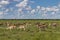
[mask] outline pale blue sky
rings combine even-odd
[[[60,0],[0,0],[0,19],[16,19],[14,18],[19,19],[60,19]]]

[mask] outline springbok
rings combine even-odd
[[[15,24],[9,24],[8,22],[6,30],[7,29],[12,29],[16,28]]]
[[[36,25],[39,30],[42,29],[40,30],[45,30],[45,27],[46,29],[48,25],[45,23],[37,23]]]
[[[52,21],[51,26],[56,27],[57,27],[58,24],[56,22],[53,22]]]
[[[4,24],[2,23],[0,23],[0,26]]]
[[[25,30],[26,26],[27,27],[26,23],[22,23],[24,24],[20,24],[18,28],[21,29]]]

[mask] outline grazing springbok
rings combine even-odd
[[[50,26],[57,27],[58,24],[55,22],[54,22],[50,24],[52,25]]]
[[[37,23],[36,25],[38,29],[39,27],[39,31],[41,29],[42,30],[46,30],[44,29],[48,27],[49,26],[45,23]]]
[[[2,23],[0,23],[0,26],[4,24]]]

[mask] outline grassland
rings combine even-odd
[[[4,29],[7,27],[3,26],[0,26],[0,40],[60,40],[60,25],[57,25],[59,26],[55,28],[48,26],[49,27],[44,30],[46,31],[38,31],[38,29],[34,26],[34,23],[37,22],[47,22],[47,24],[52,22],[56,22],[60,24],[60,20],[0,20],[0,23],[10,22],[14,23],[19,22],[21,23],[26,22],[31,22],[33,25],[29,26],[29,28],[28,28],[24,31],[25,30],[16,29],[8,30]],[[28,32],[28,30],[29,30],[29,31]]]

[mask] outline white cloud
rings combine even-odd
[[[46,10],[49,11],[55,11],[55,12],[60,10],[57,8],[51,7],[47,7]]]
[[[55,11],[55,12],[60,10],[55,8],[51,8],[50,7],[51,11]]]
[[[60,7],[60,3],[59,2],[58,7]]]
[[[46,18],[47,19],[47,18],[51,18],[53,17],[56,16],[55,14],[58,14],[59,10],[60,10],[60,8],[58,8],[58,6],[51,6],[51,7],[41,7],[41,6],[36,6],[36,8],[33,9],[32,7],[27,5],[26,6],[22,6],[22,8],[20,8],[18,9],[18,14],[20,14],[23,13],[22,15],[26,15],[28,13],[28,15],[31,15],[34,18],[34,16],[36,16],[36,15],[40,15],[40,16],[38,16],[38,18]],[[26,12],[26,14],[24,14],[24,11],[23,10],[27,10],[27,11],[25,11]],[[29,18],[28,16],[25,17],[25,16],[24,17],[26,18],[27,17]],[[26,0],[25,0],[26,1]],[[21,4],[20,5],[21,5]],[[20,6],[21,7],[21,6]],[[24,7],[24,8],[23,7]],[[49,13],[49,14],[48,14]],[[54,16],[53,15],[54,15]],[[20,16],[19,17],[20,17]],[[51,17],[52,16],[52,17]]]
[[[12,0],[18,2],[21,0]]]
[[[2,0],[1,2],[0,0],[0,4],[5,5],[10,3],[7,1]]]
[[[25,0],[23,1],[18,4],[15,5],[18,7],[22,7],[23,9],[26,5],[27,7],[28,2],[27,4],[28,0]]]
[[[46,8],[45,7],[41,7],[41,10],[46,10]]]
[[[0,3],[0,7],[2,7],[10,3],[8,0],[1,0]]]
[[[31,14],[34,14],[36,12],[34,8],[32,11],[31,9]]]
[[[8,12],[9,10],[10,9],[6,9],[5,12]]]
[[[50,13],[53,15],[56,13],[54,12]]]
[[[15,15],[20,15],[24,13],[22,9],[18,9],[17,12],[18,14]]]
[[[29,11],[30,10],[32,10],[31,6],[28,6],[24,8]]]
[[[22,15],[26,15],[28,13],[29,16],[24,16],[24,18],[28,17],[29,18],[29,17],[31,15],[32,17],[35,18],[34,16],[37,16],[36,18],[48,19],[48,18],[54,18],[56,16],[56,14],[58,14],[58,12],[59,12],[60,8],[58,6],[51,6],[51,7],[41,7],[41,6],[36,6],[36,8],[32,8],[32,7],[27,5],[26,6],[22,6],[22,8],[19,8],[18,11],[19,14],[22,12],[23,14]],[[24,11],[23,10],[28,10],[28,11],[25,11],[26,12],[26,14],[24,14]],[[40,16],[38,16],[39,14]],[[21,16],[18,16],[21,17]],[[25,7],[23,8],[23,7]],[[20,4],[21,5],[21,4]],[[21,7],[21,6],[20,7]],[[23,18],[23,17],[22,18]]]
[[[22,12],[22,9],[18,9],[18,12]]]
[[[46,9],[47,11],[51,11],[51,8],[47,7]]]
[[[0,15],[2,15],[4,13],[0,11]]]
[[[40,9],[40,6],[37,6],[37,9]]]
[[[2,6],[3,5],[0,5],[0,9]]]

